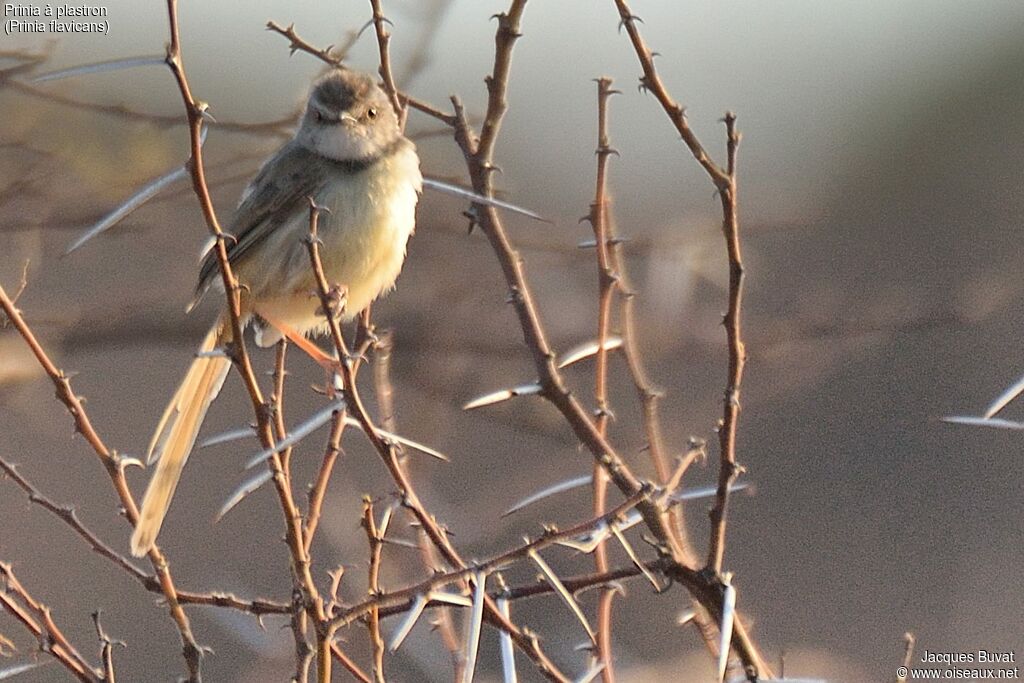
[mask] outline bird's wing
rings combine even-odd
[[[245,258],[252,248],[258,245],[281,224],[287,221],[308,205],[308,198],[317,194],[325,181],[326,174],[310,167],[323,164],[323,160],[292,140],[266,162],[248,186],[227,230],[233,238],[227,242],[228,258],[233,265]],[[211,248],[203,258],[194,304],[205,294],[218,274],[217,252]]]

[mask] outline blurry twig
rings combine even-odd
[[[185,125],[180,116],[137,111],[122,105],[113,105],[89,102],[58,93],[16,80],[0,80],[0,85],[27,96],[75,109],[135,120],[163,127],[169,127]],[[301,112],[294,112],[278,119],[264,122],[242,122],[225,120],[209,121],[209,125],[224,131],[257,135],[267,135],[284,138],[290,136],[290,128],[295,125]]]
[[[21,296],[27,287],[28,283],[28,272],[30,264],[30,259],[26,259],[23,264],[21,276],[18,287],[11,299],[12,305],[16,305]],[[0,328],[6,328],[10,320],[5,313],[4,317],[0,321]]]
[[[743,271],[737,207],[736,154],[740,138],[735,128],[735,115],[729,111],[724,118],[727,135],[727,162],[724,168],[712,160],[690,127],[683,107],[672,98],[655,68],[653,55],[639,32],[636,18],[625,0],[615,0],[622,25],[626,30],[642,68],[641,86],[654,95],[695,159],[706,172],[718,191],[723,213],[723,231],[725,235],[729,262],[729,305],[724,319],[729,349],[728,375],[722,420],[718,430],[720,447],[719,497],[711,512],[712,530],[707,565],[713,572],[720,573],[724,553],[726,524],[730,485],[742,470],[736,460],[735,444],[740,405],[740,389],[745,358],[745,349],[741,338],[740,315],[742,299]]]
[[[608,204],[607,191],[608,160],[615,151],[610,147],[608,133],[608,100],[614,92],[609,78],[599,78],[598,82],[598,118],[597,171],[595,195],[588,218],[594,233],[598,278],[598,300],[597,347],[595,361],[595,376],[596,428],[602,436],[607,436],[607,428],[610,415],[607,384],[608,364],[608,352],[607,343],[610,325],[611,303],[618,281],[610,263],[607,227]],[[599,595],[597,631],[595,640],[597,658],[604,665],[600,671],[604,683],[613,683],[615,679],[612,652],[612,604],[617,591],[605,586]],[[593,465],[593,514],[598,516],[604,513],[607,502],[608,476],[602,464],[596,460]],[[602,541],[594,552],[595,568],[600,574],[609,570],[607,547]]]
[[[421,17],[423,24],[419,30],[417,41],[410,53],[400,75],[399,87],[406,88],[421,74],[428,63],[432,44],[442,32],[442,25],[447,14],[453,4],[451,0],[433,0],[423,5]]]
[[[902,671],[907,672],[912,662],[916,639],[913,633],[907,631],[904,635],[904,654],[902,662]],[[905,683],[908,679],[907,673],[901,676],[898,672],[894,683]]]
[[[720,462],[716,502],[709,514],[712,528],[705,569],[714,577],[718,592],[725,595],[727,587],[721,576],[725,544],[727,513],[732,483],[743,470],[736,460],[736,438],[740,407],[740,392],[746,352],[741,336],[741,310],[744,272],[740,245],[737,194],[736,161],[740,136],[735,127],[736,116],[728,111],[724,118],[726,129],[726,163],[724,168],[712,160],[690,127],[683,107],[672,98],[655,68],[653,55],[640,34],[636,18],[625,0],[614,0],[620,17],[620,26],[625,28],[643,71],[640,86],[654,95],[696,161],[705,171],[716,188],[722,209],[723,223],[729,266],[728,308],[723,321],[728,343],[728,368],[722,419],[718,427]],[[732,644],[747,668],[747,676],[770,675],[770,669],[750,639],[740,621],[736,620],[732,633]],[[711,609],[705,603],[704,608],[712,614],[721,613],[721,609]]]
[[[373,345],[373,375],[379,420],[382,426],[392,433],[397,433],[397,421],[394,404],[394,391],[390,376],[391,360],[394,343],[394,336],[389,330],[378,335]],[[455,632],[451,606],[441,606],[436,624],[443,644],[450,654],[453,662],[455,680],[461,680],[465,664],[458,637]],[[423,565],[430,573],[438,570],[437,551],[422,527],[417,534],[417,540]],[[400,460],[399,464],[404,468],[408,468],[408,458]],[[411,511],[405,511],[415,523],[415,516]]]

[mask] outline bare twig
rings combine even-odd
[[[380,592],[379,578],[381,565],[383,545],[383,533],[378,528],[374,515],[373,501],[368,497],[363,498],[363,510],[362,525],[365,531],[370,548],[368,578],[368,591],[370,596],[377,596]],[[372,608],[368,614],[367,624],[373,653],[373,673],[376,683],[385,683],[383,659],[385,647],[380,628],[379,610]]]
[[[177,82],[189,124],[191,149],[190,170],[194,189],[208,227],[215,239],[214,247],[225,293],[231,336],[229,354],[245,385],[257,420],[257,434],[265,448],[273,447],[274,438],[269,411],[254,373],[244,342],[241,308],[241,288],[232,271],[227,252],[226,239],[215,212],[206,182],[202,155],[201,134],[207,105],[195,99],[190,89],[183,65],[179,36],[176,0],[167,0],[171,40],[167,52],[167,63]],[[295,503],[289,480],[280,455],[274,452],[269,461],[279,502],[284,517],[294,585],[309,616],[317,626],[317,653],[318,675],[320,683],[330,682],[332,656],[329,639],[319,627],[325,619],[324,605],[310,571],[310,559],[306,547],[301,513]],[[302,628],[301,620],[295,620],[295,629]]]
[[[345,418],[347,412],[343,409],[339,409],[332,416],[330,436],[314,483],[309,492],[307,512],[304,530],[305,536],[305,550],[309,552],[320,521],[322,508],[330,478],[335,464],[341,452],[341,439],[346,425]]]
[[[625,0],[615,0],[622,25],[626,30],[643,70],[641,85],[654,95],[697,162],[702,166],[717,189],[723,212],[723,225],[729,261],[729,305],[724,319],[729,349],[728,373],[722,420],[718,430],[720,446],[719,496],[711,513],[712,531],[707,564],[716,574],[721,571],[725,542],[726,520],[730,485],[741,471],[735,452],[736,431],[740,408],[740,389],[745,358],[745,349],[741,338],[740,317],[742,298],[743,268],[739,237],[739,227],[736,190],[736,154],[740,138],[735,128],[735,115],[729,111],[724,118],[727,131],[727,161],[724,169],[712,160],[690,127],[683,107],[672,98],[654,66],[653,55],[639,32],[636,18]]]
[[[406,108],[399,97],[392,70],[390,57],[389,44],[391,35],[387,28],[387,24],[391,23],[383,14],[381,0],[370,0],[372,11],[372,20],[377,38],[380,64],[379,73],[383,82],[385,91],[390,99],[399,123],[399,128],[404,129],[407,115]]]
[[[113,647],[115,644],[126,648],[126,644],[122,641],[116,641],[111,639],[102,626],[101,621],[101,614],[98,610],[92,613],[92,616],[98,640],[100,641],[105,683],[116,683],[116,678],[113,660]]]
[[[290,50],[292,54],[301,51],[312,55],[324,62],[333,66],[340,66],[346,57],[348,50],[358,37],[358,33],[354,36],[349,44],[337,52],[333,52],[334,45],[321,49],[317,49],[298,35],[295,31],[293,23],[286,27],[282,27],[274,21],[267,21],[266,29],[290,39]]]
[[[332,621],[332,625],[339,628],[352,623],[375,609],[383,611],[387,608],[410,603],[417,595],[425,595],[440,587],[461,581],[477,572],[492,573],[527,558],[531,554],[592,530],[596,527],[610,522],[639,504],[649,493],[646,489],[631,498],[624,500],[600,517],[582,522],[562,530],[546,529],[544,533],[535,539],[525,539],[522,544],[472,566],[463,566],[448,572],[438,573],[414,585],[379,595],[338,611]],[[509,630],[514,639],[517,633]]]
[[[145,585],[149,584],[154,579],[137,567],[126,557],[116,551],[89,529],[80,521],[74,508],[57,504],[43,494],[10,463],[0,457],[0,471],[26,493],[30,502],[36,504],[50,512],[62,521],[86,541],[93,551],[112,562]]]
[[[273,22],[268,22],[267,29],[286,37],[291,41],[291,52],[301,51],[307,53],[329,65],[337,67],[343,65],[343,58],[330,52],[330,48],[318,49],[300,37],[294,30],[294,25],[284,28]],[[455,118],[430,104],[420,100],[406,93],[397,92],[398,100],[403,107],[411,107],[449,126],[455,125]]]
[[[608,100],[614,92],[611,79],[601,77],[598,82],[598,120],[597,171],[595,195],[588,218],[595,236],[598,277],[598,341],[595,365],[596,428],[602,436],[606,436],[610,412],[607,387],[608,359],[607,339],[609,334],[611,306],[617,280],[610,262],[607,226],[608,203],[607,192],[608,160],[614,152],[609,143],[608,128]],[[598,616],[596,640],[596,657],[604,665],[601,672],[603,683],[613,683],[615,679],[611,649],[612,639],[612,606],[616,591],[608,586],[601,591],[598,603]],[[600,462],[595,461],[593,468],[593,515],[598,516],[604,513],[607,503],[608,475]],[[596,549],[594,555],[596,572],[608,572],[609,566],[606,545],[602,542]]]
[[[126,462],[118,454],[107,447],[95,430],[85,411],[81,400],[72,390],[69,378],[54,365],[11,300],[0,285],[0,304],[9,320],[22,337],[56,388],[58,398],[66,407],[74,419],[76,431],[83,435],[103,465],[124,510],[127,520],[134,526],[138,519],[138,508],[128,486],[124,473]],[[155,545],[148,555],[155,572],[170,613],[182,639],[183,653],[191,683],[199,683],[201,651],[192,633],[189,620],[177,598],[177,590],[170,572],[169,563],[159,548]]]
[[[322,209],[311,201],[310,218],[310,235],[307,244],[321,305],[339,361],[339,369],[343,381],[346,404],[383,461],[399,491],[403,505],[414,513],[417,520],[448,563],[471,572],[438,523],[427,511],[419,499],[407,474],[401,465],[394,445],[383,438],[370,418],[355,384],[354,356],[350,353],[339,326],[333,289],[326,280],[320,256],[317,229],[319,213]],[[536,640],[503,617],[492,600],[486,602],[487,619],[509,632],[518,646],[532,659],[541,671],[552,680],[563,681],[568,680],[545,655]],[[326,628],[331,633],[346,622],[343,614],[330,619]],[[471,574],[461,574],[459,578],[467,578]]]
[[[162,593],[161,583],[158,577],[147,573],[135,566],[130,559],[115,550],[79,520],[74,508],[56,503],[41,492],[10,463],[0,458],[0,471],[28,495],[29,501],[49,511],[68,526],[86,542],[93,551],[111,562],[137,581],[148,591]],[[227,608],[249,613],[257,617],[266,614],[287,614],[291,608],[285,603],[261,599],[242,599],[227,593],[203,593],[179,590],[177,594],[178,603]]]
[[[394,405],[394,391],[390,377],[391,360],[394,344],[394,337],[390,330],[379,334],[373,346],[373,377],[380,425],[392,433],[397,433],[397,421]],[[435,623],[443,644],[450,654],[453,664],[455,680],[462,680],[465,664],[464,656],[454,625],[452,611],[449,606],[441,606]],[[417,535],[417,539],[423,564],[428,571],[433,572],[437,571],[439,565],[436,549],[425,532],[421,528]],[[408,458],[399,461],[402,467],[408,468]],[[414,522],[416,517],[411,511],[405,510]]]
[[[52,618],[49,608],[32,597],[15,576],[9,564],[0,562],[0,606],[18,621],[38,639],[40,650],[51,655],[79,680],[91,683],[99,683],[104,680],[100,672],[89,664],[69,642]]]

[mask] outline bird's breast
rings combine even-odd
[[[410,144],[362,171],[331,174],[315,198],[316,202],[329,210],[319,215],[318,232],[321,242],[321,259],[329,285],[341,285],[346,290],[345,319],[354,317],[378,297],[392,288],[402,268],[408,240],[415,228],[415,209],[423,183],[414,147]],[[288,281],[257,303],[256,308],[304,332],[321,330],[324,322],[315,299],[309,295],[316,285],[304,246],[300,241],[301,250],[285,249],[280,257],[294,262],[285,267]],[[297,221],[293,234],[308,234],[308,214]]]

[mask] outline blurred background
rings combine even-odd
[[[740,209],[748,272],[744,330],[749,354],[738,453],[757,492],[734,499],[726,558],[755,638],[788,675],[850,682],[891,680],[907,629],[917,634],[919,650],[1024,650],[1020,560],[1024,541],[1020,434],[941,424],[948,413],[976,414],[1024,371],[1021,220],[1024,215],[1024,4],[1005,2],[633,1],[661,74],[713,156],[724,156],[723,111],[736,110],[742,132]],[[206,231],[191,189],[181,183],[81,250],[63,257],[67,244],[147,181],[182,163],[188,154],[184,127],[66,104],[68,100],[172,117],[182,112],[172,77],[152,67],[25,87],[0,81],[0,283],[13,292],[29,261],[21,308],[60,366],[71,373],[104,440],[121,452],[138,456],[217,308],[213,303],[185,316]],[[551,218],[552,224],[507,217],[555,347],[561,351],[595,336],[596,310],[594,253],[575,247],[590,229],[578,222],[593,197],[597,75],[613,76],[622,93],[611,102],[613,208],[638,292],[641,341],[653,376],[666,393],[662,418],[675,452],[691,435],[712,440],[725,378],[725,259],[713,189],[653,100],[635,88],[640,70],[611,1],[564,0],[528,6],[513,65],[509,113],[496,151],[504,195]],[[528,398],[466,414],[460,405],[480,394],[533,379],[495,258],[480,233],[467,235],[462,201],[428,192],[398,289],[374,309],[377,325],[395,331],[394,379],[400,431],[450,454],[454,464],[412,461],[423,500],[451,529],[463,555],[484,559],[548,522],[566,524],[589,515],[588,493],[568,494],[504,519],[501,510],[544,485],[589,472],[591,462],[551,407]],[[321,65],[263,28],[268,20],[289,24],[314,45],[341,44],[370,17],[368,2],[305,3],[181,3],[184,58],[194,92],[220,121],[268,122],[291,116]],[[108,565],[10,483],[0,482],[0,554],[85,651],[94,655],[90,611],[102,609],[105,628],[130,646],[116,655],[124,680],[174,680],[182,668],[176,631],[155,598]],[[161,539],[181,586],[288,599],[287,556],[274,495],[261,490],[215,526],[211,517],[244,476],[240,465],[258,449],[254,440],[205,449],[189,463]],[[104,474],[15,333],[0,329],[0,452],[56,501],[76,503],[84,520],[115,546],[127,549],[127,532]],[[442,107],[457,92],[473,114],[483,111],[498,2],[389,0],[395,67],[405,89]],[[659,596],[635,581],[615,611],[616,648],[622,680],[709,681],[707,656],[693,632],[675,625],[687,602],[680,588]],[[382,466],[358,434],[348,432],[326,510],[315,571],[351,563],[342,596],[353,601],[365,593],[365,538],[357,523],[361,495],[386,496],[392,490]],[[294,648],[280,618],[260,625],[236,613],[192,608],[196,637],[215,651],[204,662],[208,681],[286,680]],[[164,4],[109,0],[110,35],[3,36],[0,50],[53,51],[43,70],[162,51],[167,39]],[[242,134],[214,127],[205,146],[215,203],[224,221],[258,162],[283,141],[280,133]],[[516,619],[541,633],[546,650],[568,671],[583,671],[580,628],[559,602],[523,601]],[[388,665],[395,681],[449,680],[448,657],[425,621]],[[617,361],[613,375],[613,440],[643,474],[650,475],[631,386]],[[452,140],[415,112],[410,121],[427,172],[461,181],[464,166]],[[309,388],[321,371],[292,354],[287,420],[295,425],[323,403]],[[206,436],[252,419],[240,382],[231,378],[206,422]],[[420,571],[415,552],[391,548],[385,587],[397,587]],[[326,436],[320,433],[299,450],[296,481],[312,478]],[[357,41],[349,64],[374,71],[377,60],[372,30]],[[697,548],[705,547],[707,502],[687,507]],[[497,636],[486,630],[481,653],[484,675],[497,677]],[[14,622],[0,616],[0,631],[27,652],[35,647]],[[591,396],[591,365],[568,373],[579,396]],[[587,572],[591,560],[552,551],[556,567]],[[50,663],[18,680],[63,681],[66,674]],[[714,467],[692,469],[689,485],[711,483]],[[353,652],[366,652],[363,628],[349,633]],[[133,470],[130,481],[140,495],[148,476]]]

